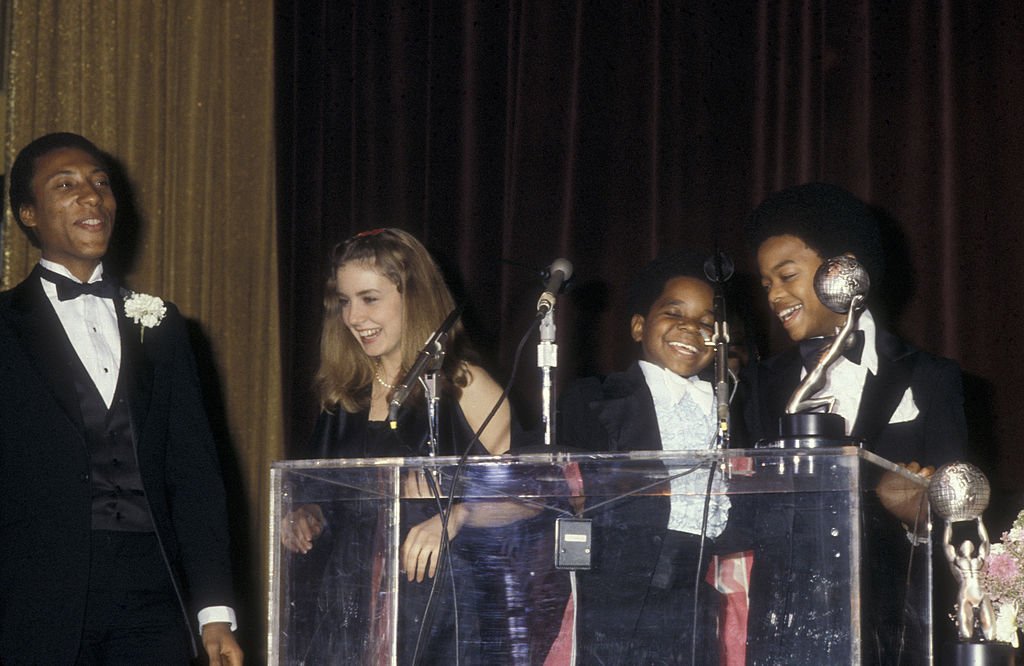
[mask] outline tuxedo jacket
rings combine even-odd
[[[929,464],[937,466],[964,457],[967,434],[961,373],[957,363],[919,350],[879,328],[876,333],[876,347],[878,355],[878,374],[867,376],[856,421],[851,432],[851,437],[863,439],[865,448],[893,462]],[[745,374],[744,419],[750,446],[759,439],[776,437],[778,418],[784,414],[786,403],[800,382],[802,365],[799,349],[795,347],[750,367]],[[916,418],[904,420],[898,407],[908,405],[908,391],[918,411]]]
[[[90,566],[91,510],[90,462],[79,399],[72,376],[85,371],[41,285],[35,271],[27,280],[0,296],[0,610],[0,663],[74,663],[79,645]],[[125,317],[122,298],[115,299],[122,348],[120,374],[114,400],[128,401],[131,429],[143,484],[155,529],[188,626],[193,629],[195,612],[202,607],[232,604],[225,498],[214,442],[204,413],[195,365],[182,316],[170,303],[162,323],[145,331]],[[195,630],[189,631],[195,651]]]
[[[652,590],[672,589],[674,595],[685,594],[692,590],[696,572],[696,537],[685,546],[690,552],[680,554],[668,529],[670,502],[667,496],[644,495],[627,498],[599,509],[591,517],[593,521],[593,568],[579,573],[581,622],[579,645],[616,636],[626,640],[634,629],[641,645],[646,639],[640,636],[655,628],[642,626],[651,611]],[[561,400],[557,427],[558,441],[562,446],[599,452],[660,451],[663,447],[653,397],[638,363],[633,363],[625,372],[609,374],[603,381],[595,378],[582,379],[569,386]],[[587,479],[596,471],[581,463],[587,505],[609,498],[589,496]],[[663,617],[656,623],[662,627],[674,626],[670,608],[660,608]],[[709,541],[706,545],[705,562],[715,548]],[[602,473],[607,474],[610,469],[605,465]]]
[[[832,564],[844,564],[821,554],[829,547],[819,536],[828,526],[828,512],[815,511],[817,497],[753,496],[733,505],[733,516],[742,529],[749,529],[755,552],[749,592],[748,664],[817,663],[821,647],[806,642],[807,631],[827,635],[836,607],[831,599],[838,589],[829,587],[843,576],[827,568]],[[937,466],[963,457],[967,441],[961,374],[956,363],[921,351],[879,328],[876,332],[878,372],[865,378],[858,415],[850,436],[864,440],[863,447],[890,461]],[[863,527],[868,533],[862,571],[869,582],[862,622],[862,648],[869,663],[897,663],[900,639],[905,637],[908,645],[919,645],[917,615],[927,608],[927,600],[904,598],[907,559],[924,555],[907,543],[903,528],[869,494],[864,496]],[[796,346],[749,368],[744,377],[744,420],[751,446],[757,439],[777,437],[777,423],[801,377],[802,359]],[[788,616],[809,618],[801,634],[788,631],[771,619]],[[900,663],[917,664],[919,655],[911,649]],[[937,581],[945,564],[938,555],[933,562]],[[802,583],[817,581],[814,595],[803,591]],[[940,628],[942,613],[935,612],[934,621]],[[911,398],[918,413],[908,410]]]
[[[597,378],[583,378],[570,385],[561,401],[558,426],[559,442],[577,448],[599,452],[624,452],[640,450],[662,451],[661,437],[652,395],[639,364],[634,362],[626,371],[608,375],[603,381]]]

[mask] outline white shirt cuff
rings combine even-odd
[[[212,606],[201,609],[198,614],[198,621],[200,628],[200,634],[202,631],[202,627],[209,623],[220,622],[230,623],[231,632],[237,630],[237,620],[235,611],[231,607],[225,606]]]

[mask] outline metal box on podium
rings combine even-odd
[[[522,664],[569,663],[595,663],[601,640],[626,646],[635,659],[653,654],[670,663],[708,664],[727,659],[758,663],[816,664],[931,663],[931,544],[915,545],[879,500],[879,486],[924,487],[925,482],[869,452],[850,446],[796,450],[755,449],[720,452],[639,452],[624,454],[531,454],[474,458],[460,467],[456,458],[429,458],[294,461],[274,463],[271,472],[268,656],[270,664],[392,664],[417,663]],[[282,547],[282,534],[299,507],[313,507],[325,526],[307,553]],[[726,530],[700,547],[700,538],[670,529],[680,511],[701,518],[728,509]],[[414,553],[437,553],[441,507],[452,511],[448,527],[453,536],[434,577],[417,582]],[[678,594],[691,607],[650,614],[643,606],[674,586],[685,591],[712,584],[726,595]],[[687,544],[701,565],[679,565],[665,555],[673,542]],[[712,615],[712,636],[691,630]],[[696,608],[708,598],[716,599],[715,608]],[[713,496],[704,512],[707,487]]]

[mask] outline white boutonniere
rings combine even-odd
[[[166,306],[161,298],[133,291],[124,301],[125,315],[141,326],[140,341],[144,336],[145,329],[159,326],[166,314]]]

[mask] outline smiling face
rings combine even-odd
[[[38,238],[43,257],[62,265],[82,281],[86,281],[106,253],[113,230],[116,212],[116,204],[106,169],[90,154],[78,148],[61,148],[44,154],[37,158],[31,182],[33,202],[21,206],[20,215],[24,225],[34,230]]]
[[[337,272],[337,289],[340,302],[342,320],[367,355],[381,360],[391,377],[401,368],[402,354],[401,344],[404,326],[403,298],[394,282],[378,271],[372,263],[356,262],[342,265]]]
[[[767,294],[770,306],[781,322],[791,340],[798,341],[814,337],[833,335],[836,328],[842,325],[845,316],[831,311],[822,304],[815,293],[813,284],[815,272],[823,261],[819,254],[798,237],[790,235],[768,237],[758,248],[758,261],[762,284]]]
[[[713,359],[714,349],[705,345],[705,339],[710,338],[714,331],[713,290],[706,282],[690,277],[675,277],[666,282],[661,294],[651,306],[646,316],[634,315],[631,322],[631,332],[634,340],[641,343],[644,360],[686,377],[695,375],[708,366]]]

